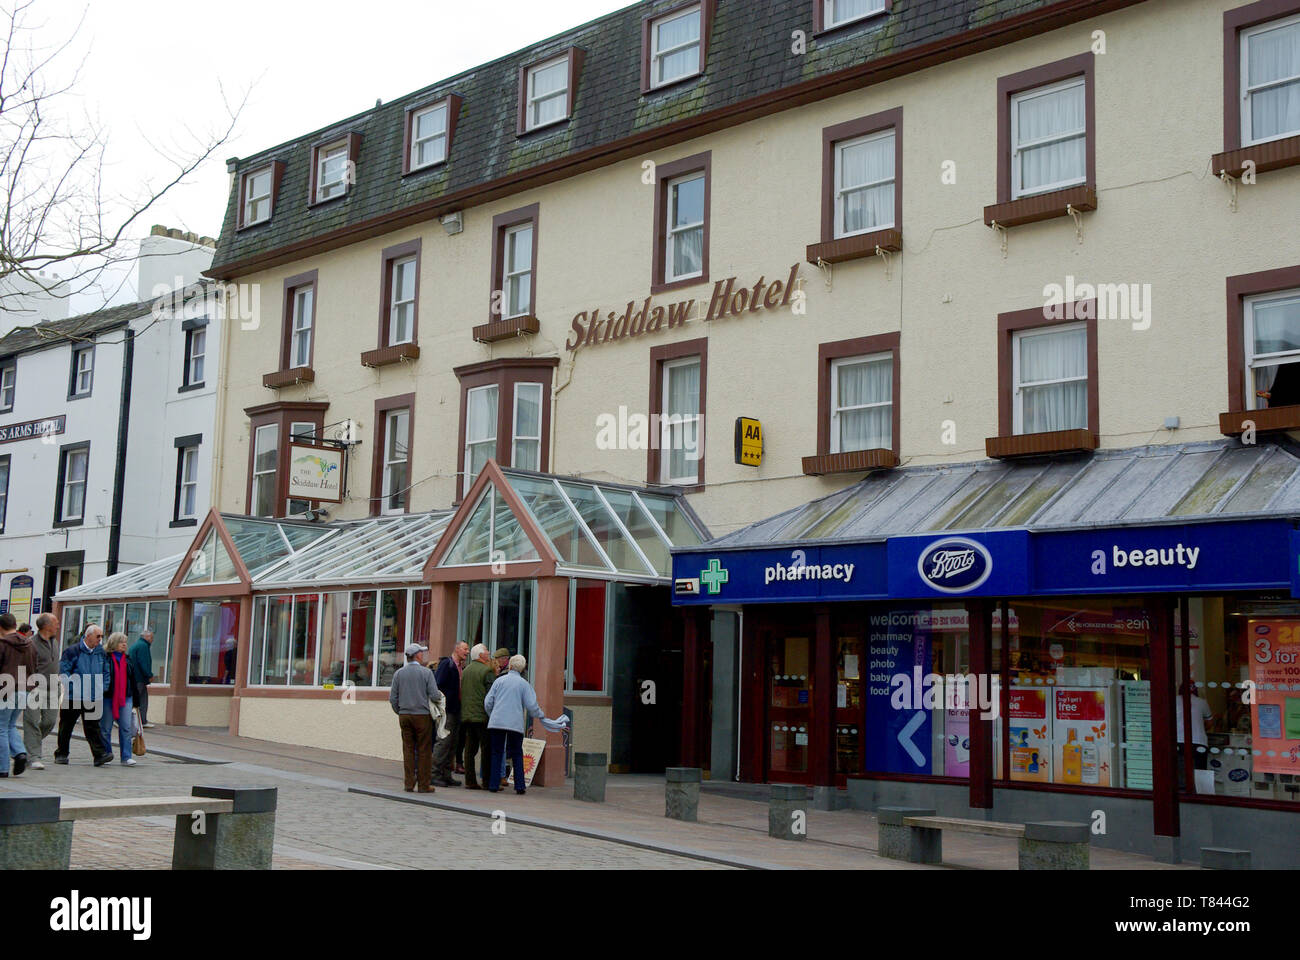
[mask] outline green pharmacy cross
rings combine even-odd
[[[701,571],[700,580],[707,586],[709,594],[716,595],[720,593],[722,585],[729,581],[729,573],[721,567],[720,562],[716,559],[711,559],[707,570]]]

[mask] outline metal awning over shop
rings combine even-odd
[[[185,555],[177,554],[89,583],[83,584],[57,594],[54,599],[61,603],[81,603],[108,600],[158,598],[167,598],[170,584]]]
[[[705,547],[712,551],[824,543],[873,542],[901,536],[1013,529],[1040,531],[1162,525],[1300,515],[1300,455],[1290,442],[1244,446],[1233,440],[1103,450],[1083,457],[1010,461],[978,461],[966,464],[906,468],[876,473],[850,487],[710,541]]]
[[[681,495],[577,478],[566,478],[500,467],[489,461],[476,480],[426,568],[426,580],[452,580],[487,572],[516,579],[540,576],[559,576],[667,584],[671,578],[671,550],[701,545],[709,533]]]

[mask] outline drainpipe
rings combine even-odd
[[[557,423],[558,395],[571,383],[577,357],[576,351],[570,356],[568,375],[563,384],[557,383],[551,394],[550,432],[549,453],[549,461],[544,472],[553,474],[557,473],[556,460]]]
[[[116,452],[115,472],[107,562],[107,576],[113,576],[118,572],[124,493],[130,405],[132,385],[135,331],[127,326],[123,343],[122,386],[119,411],[119,427]]]

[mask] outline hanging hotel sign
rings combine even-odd
[[[60,415],[39,420],[0,426],[0,443],[10,443],[40,437],[50,437],[64,433],[66,426],[66,416]]]
[[[342,502],[341,486],[343,473],[344,450],[302,442],[296,442],[289,445],[289,498],[337,503]]]
[[[761,310],[795,307],[800,313],[806,296],[799,287],[799,263],[790,268],[788,279],[769,282],[763,275],[751,286],[740,285],[736,276],[716,282],[706,311],[703,302],[691,299],[665,305],[655,303],[650,295],[640,305],[630,300],[621,314],[617,309],[605,313],[599,308],[579,313],[572,321],[572,332],[564,345],[568,351],[682,327],[692,320],[711,321],[757,313]]]

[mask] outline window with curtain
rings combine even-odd
[[[893,393],[893,354],[882,354],[837,360],[832,362],[831,453],[843,453],[875,449],[892,449]]]
[[[414,317],[416,293],[416,258],[410,257],[391,263],[389,345],[405,344],[411,342],[414,330]]]
[[[413,170],[439,163],[446,159],[447,151],[447,130],[448,106],[445,102],[418,111],[412,116],[410,169]]]
[[[530,69],[527,78],[526,130],[531,130],[563,119],[567,116],[569,61],[568,56]]]
[[[1083,323],[1013,334],[1015,433],[1028,434],[1074,429],[1086,429],[1088,425],[1087,331]]]
[[[1012,197],[1016,198],[1064,188],[1086,182],[1087,175],[1085,78],[1081,76],[1058,83],[1033,89],[1013,96],[1011,100],[1011,143]]]
[[[835,184],[836,238],[846,237],[877,230],[895,227],[895,131],[891,129],[836,144],[835,155]]]
[[[701,172],[670,182],[668,186],[670,217],[667,232],[666,283],[703,274],[704,216],[705,174]]]
[[[1241,37],[1242,144],[1248,145],[1300,134],[1300,14],[1243,31]]]
[[[503,285],[506,314],[503,319],[527,316],[532,312],[532,267],[534,230],[531,222],[507,229],[505,237],[505,255]]]
[[[347,191],[348,142],[345,140],[319,148],[317,155],[317,184],[315,201],[319,202],[340,196]]]
[[[824,5],[824,25],[827,29],[845,24],[883,10],[885,6],[884,0],[821,0]]]
[[[269,167],[248,175],[245,180],[244,217],[244,225],[247,226],[262,222],[270,217],[273,176],[273,169]]]
[[[314,287],[306,286],[294,292],[289,362],[291,368],[310,367],[312,327],[314,316]]]
[[[540,471],[542,387],[541,383],[518,383],[515,387],[513,426],[512,466],[528,470]]]
[[[409,434],[410,412],[406,407],[388,412],[385,417],[385,442],[383,472],[383,513],[405,512],[409,482]]]
[[[664,363],[663,368],[663,407],[661,423],[661,463],[662,483],[689,485],[697,483],[699,478],[700,442],[700,357],[691,357]]]
[[[654,22],[651,29],[652,39],[650,82],[653,88],[697,74],[700,68],[701,8],[697,6],[690,10],[669,16]]]
[[[465,432],[466,439],[465,460],[465,489],[472,485],[478,474],[496,452],[498,413],[498,386],[492,385],[468,390]]]
[[[1246,376],[1249,387],[1246,402],[1247,409],[1261,409],[1300,404],[1300,289],[1247,298],[1243,305],[1246,348]]]
[[[197,515],[198,459],[199,449],[196,445],[182,448],[177,452],[180,459],[179,482],[176,507],[176,520],[195,519]]]
[[[277,424],[269,424],[256,428],[254,438],[254,449],[251,503],[251,515],[261,517],[270,517],[275,515],[276,478],[278,467],[278,434],[279,428]]]

